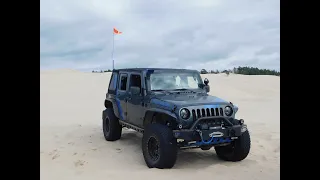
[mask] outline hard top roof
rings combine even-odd
[[[115,69],[112,71],[141,71],[139,72],[144,71],[153,71],[151,70],[158,71],[175,71],[179,72],[183,71],[190,72],[197,72],[197,70],[187,69],[182,69],[166,68],[126,68],[122,69]]]

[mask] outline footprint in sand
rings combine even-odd
[[[67,143],[70,145],[74,145],[76,143],[72,142]]]
[[[280,152],[280,146],[279,146],[273,151],[277,153],[278,152]]]
[[[53,151],[49,153],[50,156],[57,152],[57,149],[54,149]]]
[[[83,160],[79,160],[75,162],[74,163],[75,167],[84,166],[82,165],[89,163]]]
[[[117,152],[117,153],[121,153],[122,152],[120,148],[116,148]]]
[[[53,160],[59,157],[60,156],[58,150],[56,149],[55,148],[52,152],[48,153],[50,157],[51,156],[52,156],[52,160]]]
[[[55,154],[52,158],[52,160],[57,159],[60,155],[59,154]]]
[[[261,156],[261,160],[263,161],[267,161],[267,158],[265,156]]]
[[[259,144],[258,146],[263,149],[265,149],[265,147],[263,145]]]

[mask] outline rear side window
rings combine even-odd
[[[127,89],[127,85],[128,75],[126,74],[121,74],[120,79],[120,90],[126,91]]]
[[[118,75],[117,73],[113,73],[111,78],[110,81],[109,86],[109,90],[116,90],[117,83]]]

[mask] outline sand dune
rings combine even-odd
[[[110,73],[83,73],[72,70],[61,70],[57,71],[40,71],[41,84],[40,91],[40,120],[40,171],[42,180],[57,180],[86,179],[90,180],[101,179],[162,179],[191,179],[242,180],[246,179],[269,180],[280,179],[280,78],[272,76],[216,75],[203,75],[209,79],[211,87],[210,94],[215,95],[230,101],[239,106],[239,111],[237,117],[243,118],[247,124],[251,133],[252,145],[250,154],[244,161],[236,163],[225,162],[218,159],[213,149],[209,151],[195,150],[184,150],[179,152],[177,163],[173,169],[166,170],[150,169],[146,167],[141,150],[141,135],[131,130],[124,130],[121,140],[114,142],[108,142],[104,140],[101,127],[101,112],[104,108],[103,104],[110,76]]]

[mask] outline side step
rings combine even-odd
[[[143,133],[145,131],[143,129],[131,124],[125,122],[121,120],[119,120],[120,126],[121,124],[124,128],[125,127],[129,129],[132,129],[140,133]]]

